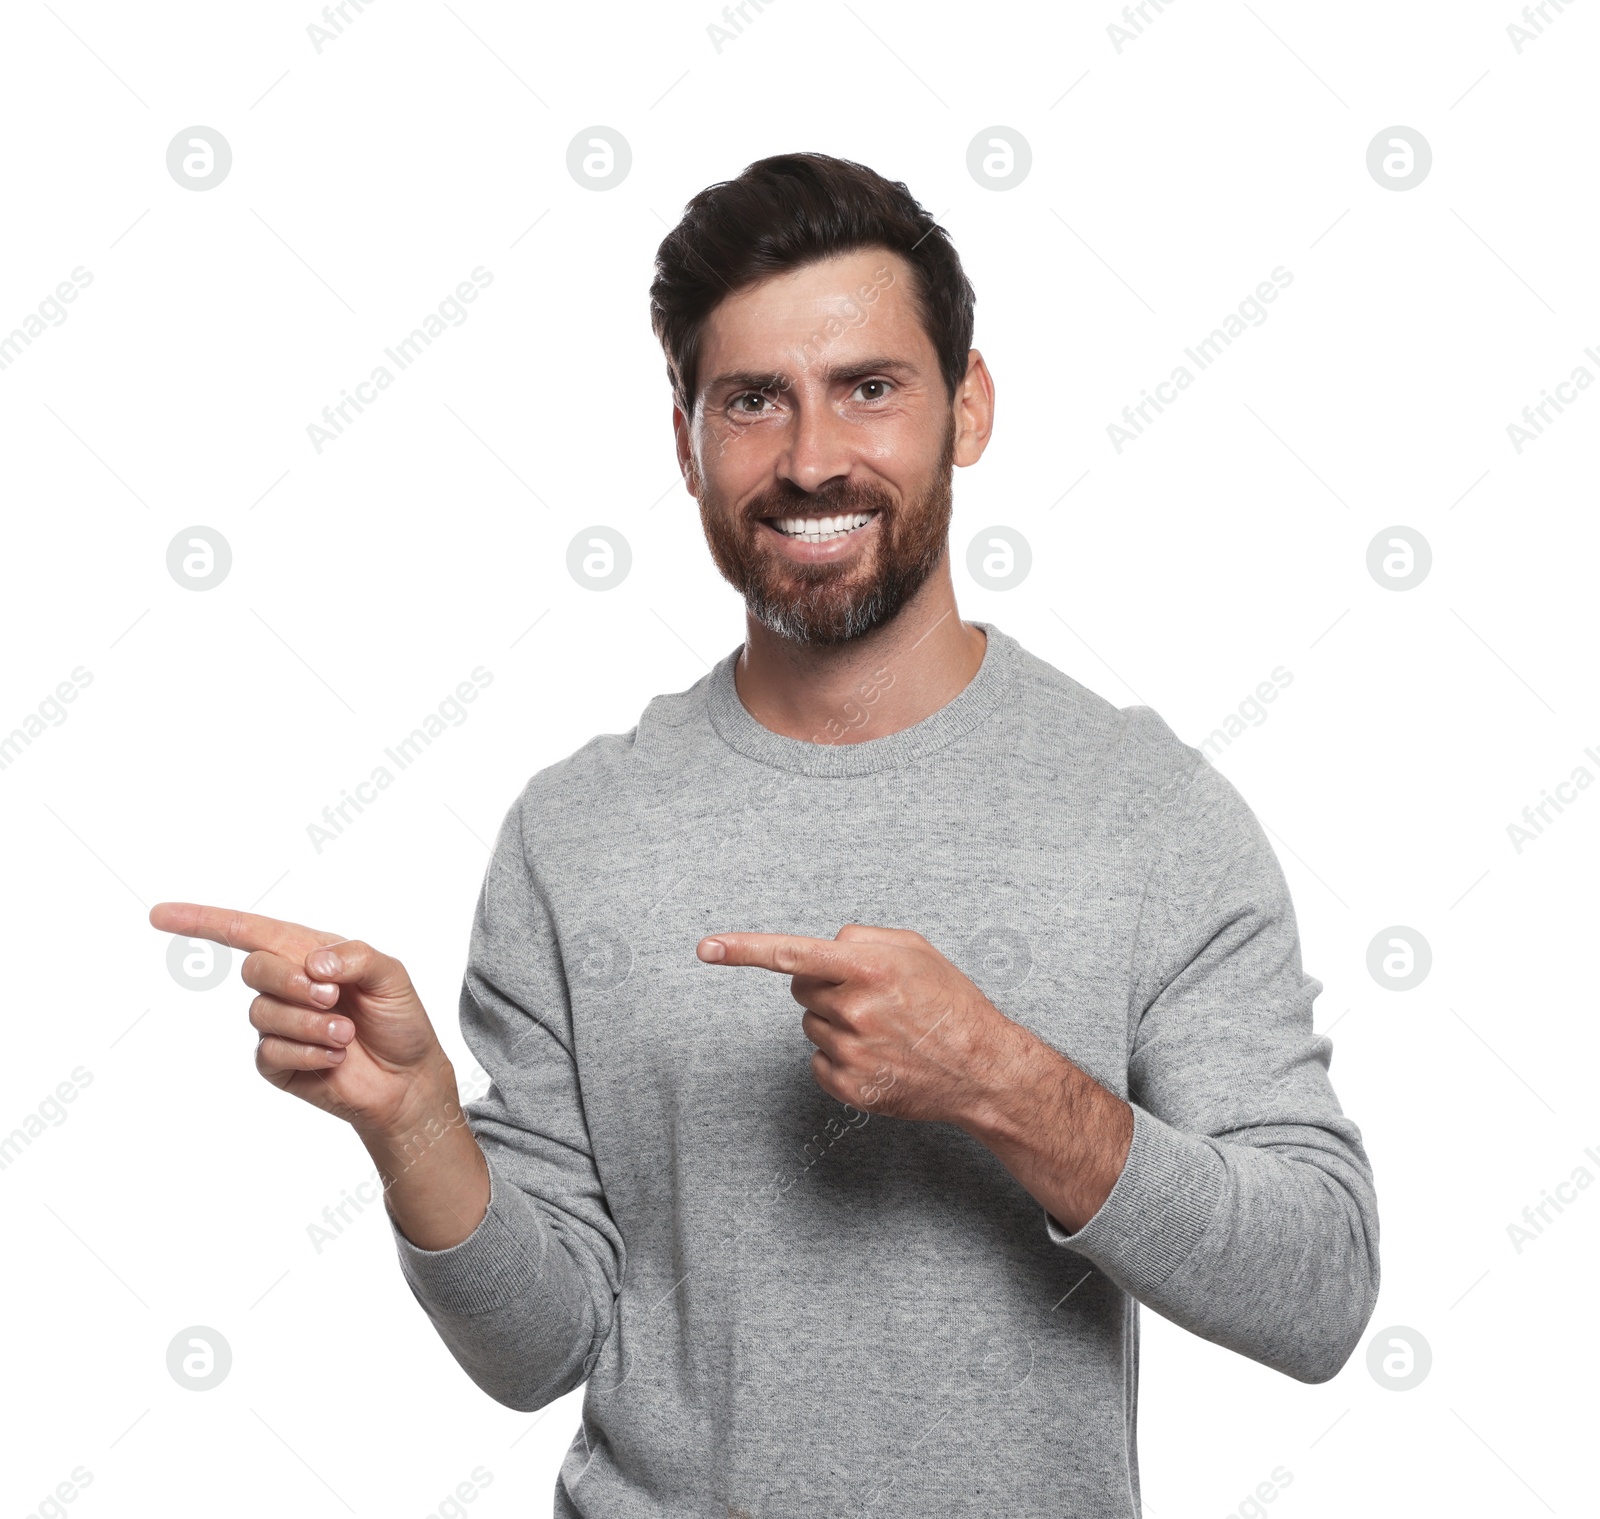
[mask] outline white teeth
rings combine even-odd
[[[870,521],[874,514],[869,512],[820,518],[785,518],[773,520],[772,525],[787,535],[817,542],[824,541],[858,529]]]

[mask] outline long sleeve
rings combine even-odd
[[[623,1240],[609,1211],[593,1158],[574,1058],[570,1004],[551,916],[526,853],[522,820],[527,791],[502,823],[478,900],[460,1001],[462,1037],[492,1082],[485,1095],[465,1105],[469,1124],[488,1160],[492,1192],[487,1214],[468,1239],[440,1252],[417,1248],[389,1218],[406,1280],[455,1358],[479,1387],[501,1403],[526,1412],[539,1409],[584,1381],[612,1322],[624,1261]]]
[[[1125,1168],[1100,1210],[1074,1235],[1045,1213],[1048,1237],[1100,1267],[1116,1284],[1179,1326],[1305,1382],[1325,1382],[1345,1364],[1369,1321],[1379,1285],[1378,1222],[1372,1175],[1357,1126],[1344,1115],[1328,1077],[1331,1043],[1313,1033],[1312,1004],[1323,983],[1303,973],[1295,914],[1282,871],[1264,831],[1235,787],[1203,757],[1160,821],[1135,948],[1128,1095],[1134,1111],[1133,1139]]]

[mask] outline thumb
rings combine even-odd
[[[835,939],[840,941],[871,942],[906,945],[922,937],[915,931],[851,923],[847,923],[841,927]]]
[[[305,958],[306,972],[320,980],[356,987],[374,996],[400,999],[415,998],[415,990],[402,962],[359,940],[344,940],[314,949]]]

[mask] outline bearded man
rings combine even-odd
[[[1363,1335],[1378,1289],[1378,1222],[1369,1161],[1330,1084],[1288,888],[1266,836],[1236,789],[1147,706],[1118,709],[990,623],[958,616],[948,549],[953,467],[977,463],[992,433],[995,384],[972,340],[974,295],[949,238],[903,186],[847,160],[798,153],[765,159],[696,196],[659,250],[650,311],[667,359],[678,458],[717,569],[745,598],[747,637],[703,678],[533,776],[503,821],[479,898],[459,1009],[463,1038],[492,1083],[468,1108],[402,964],[359,940],[187,903],[156,908],[156,926],[244,945],[263,1075],[350,1121],[379,1166],[404,1277],[463,1369],[500,1403],[532,1411],[588,1383],[554,1496],[557,1519],[1139,1515],[1136,1421],[1139,1306],[1303,1383],[1332,1378]]]

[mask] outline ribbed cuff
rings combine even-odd
[[[406,1278],[423,1302],[455,1315],[477,1315],[503,1306],[537,1283],[549,1242],[549,1231],[524,1193],[501,1178],[489,1162],[490,1196],[486,1214],[466,1240],[437,1252],[418,1247],[402,1233],[391,1214],[389,1220]]]
[[[1123,1171],[1099,1210],[1075,1233],[1068,1234],[1046,1210],[1046,1229],[1050,1240],[1090,1260],[1136,1295],[1158,1289],[1192,1252],[1214,1218],[1226,1181],[1223,1161],[1209,1145],[1162,1122],[1132,1103],[1134,1122],[1132,1141]]]

